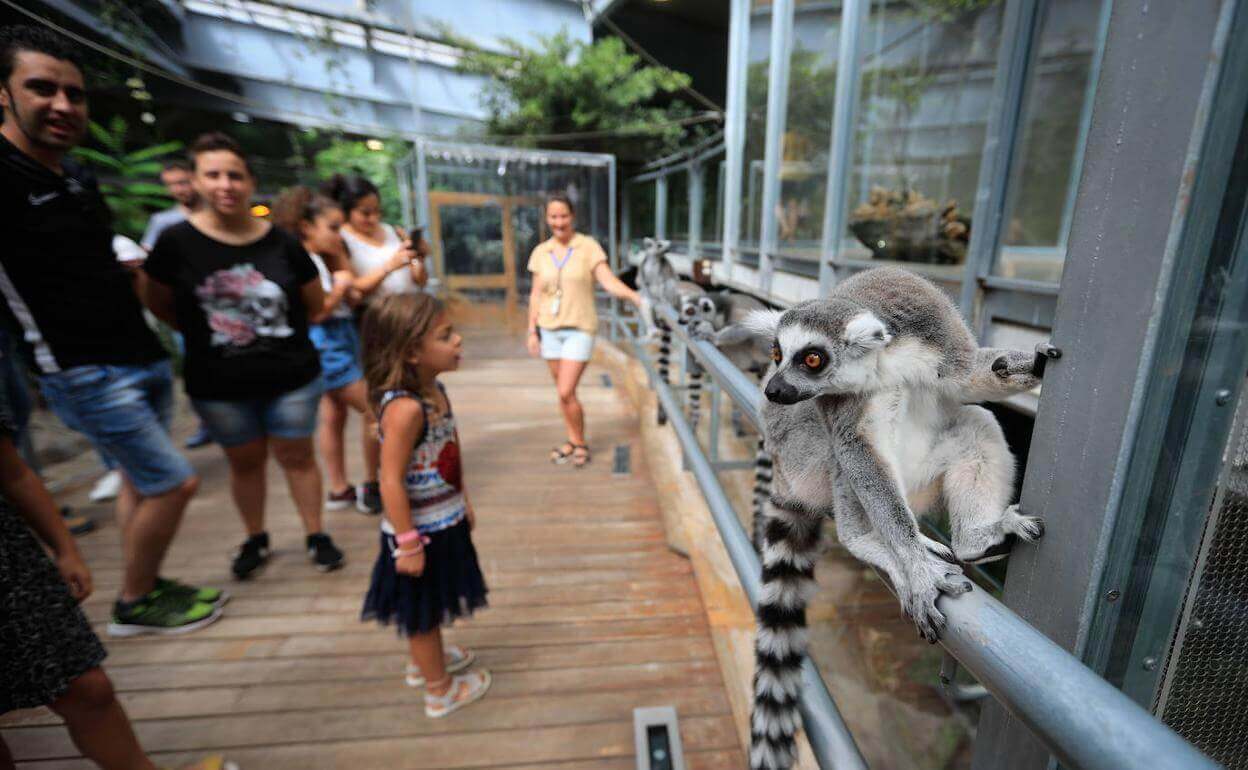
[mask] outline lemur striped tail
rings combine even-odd
[[[750,756],[751,770],[788,770],[796,757],[795,734],[800,722],[798,700],[801,688],[801,667],[807,648],[806,607],[814,591],[814,565],[818,550],[822,521],[819,513],[792,501],[771,499],[765,505],[764,547],[762,557],[762,585],[758,608],[758,623]]]
[[[772,459],[765,446],[765,441],[761,436],[758,441],[754,465],[755,476],[753,492],[752,526],[752,541],[756,552],[761,555],[764,547],[765,507],[771,495],[772,471]]]
[[[661,332],[657,366],[659,379],[665,384],[670,384],[670,362],[672,335],[670,328],[664,327]],[[656,420],[658,425],[666,425],[667,417],[661,405],[657,407]]]
[[[699,425],[702,388],[702,382],[704,374],[702,367],[693,362],[690,356],[690,363],[687,389],[688,393],[689,421],[692,430],[696,436]]]

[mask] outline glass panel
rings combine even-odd
[[[702,166],[703,182],[702,217],[701,225],[702,257],[716,258],[722,255],[723,214],[723,200],[722,181],[725,165],[720,157],[708,161]]]
[[[1069,227],[1095,82],[1092,71],[1102,43],[1100,19],[1110,3],[1081,0],[1059,0],[1045,5],[1038,34],[1038,57],[1030,76],[1017,149],[1009,183],[1001,249],[993,273],[1008,277],[1058,283],[1062,272]]]
[[[740,210],[740,226],[739,243],[744,255],[742,261],[751,264],[757,263],[757,250],[759,246],[760,212],[763,185],[767,102],[769,87],[771,4],[768,0],[752,0],[749,25],[748,65],[746,91],[746,120],[741,199],[738,203]]]
[[[654,180],[643,182],[631,183],[626,186],[626,194],[628,198],[628,208],[630,249],[641,249],[644,238],[653,237],[655,233],[656,197],[656,185]]]
[[[862,34],[861,78],[847,200],[846,227],[840,247],[840,257],[947,266],[935,270],[957,280],[965,257],[1000,40],[1002,7],[1000,0],[953,2],[946,0],[871,0]]]
[[[673,243],[673,247],[679,250],[687,249],[689,230],[689,188],[687,171],[679,171],[667,175],[667,206],[666,237]]]
[[[795,12],[786,111],[786,130],[783,141],[779,211],[775,212],[777,218],[778,250],[783,256],[817,261],[820,252],[835,93],[841,10],[829,8],[826,2],[798,1]]]
[[[502,235],[502,210],[500,206],[440,205],[441,235],[445,269],[448,275],[504,274],[504,255]]]
[[[521,292],[527,292],[531,286],[532,277],[527,268],[529,258],[535,248],[549,237],[543,214],[543,203],[539,199],[527,204],[521,203],[512,206],[512,217],[516,252],[514,256],[517,281]]]

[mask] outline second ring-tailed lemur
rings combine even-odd
[[[763,340],[743,323],[752,312],[768,309],[762,302],[748,295],[729,291],[723,291],[710,295],[715,307],[714,333],[700,335],[713,343],[736,367],[761,379],[770,363],[769,340]],[[763,544],[763,506],[771,494],[772,462],[760,430],[755,456],[752,519],[752,541],[757,552],[761,555]],[[740,412],[733,404],[733,424],[739,437],[745,434],[741,421]]]
[[[713,312],[713,307],[705,297],[706,293],[702,287],[692,282],[680,280],[666,255],[670,245],[669,241],[650,238],[644,238],[645,251],[638,273],[638,291],[641,297],[641,316],[647,339],[659,338],[657,365],[659,380],[670,385],[672,329],[655,311],[658,306],[668,306],[676,312],[680,324],[685,325]],[[701,368],[691,366],[688,372],[691,407],[696,415],[700,404],[692,403],[700,399]],[[661,426],[667,422],[666,415],[661,406],[657,408],[656,419]],[[696,432],[697,419],[695,415],[693,425]]]
[[[750,326],[772,341],[773,364],[766,375],[762,414],[767,445],[774,459],[774,492],[766,508],[750,761],[753,768],[788,768],[793,761],[801,662],[806,650],[805,609],[815,587],[813,575],[823,519],[834,518],[839,540],[853,555],[884,572],[922,637],[934,643],[947,621],[935,604],[942,592],[955,596],[972,590],[958,563],[993,559],[1010,536],[1030,541],[1043,535],[1042,522],[1010,505],[1015,464],[999,425],[989,411],[969,403],[998,399],[1036,386],[1031,353],[980,349],[954,305],[936,286],[909,272],[894,268],[875,268],[848,278],[823,299],[801,303],[786,311],[754,313]],[[940,501],[947,508],[952,528],[952,550],[920,533],[915,516]]]

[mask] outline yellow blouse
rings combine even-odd
[[[534,248],[529,260],[528,270],[540,279],[542,287],[538,320],[538,326],[545,329],[576,328],[595,335],[598,321],[594,301],[594,270],[600,264],[607,261],[607,257],[597,240],[577,232],[566,247],[553,237]]]

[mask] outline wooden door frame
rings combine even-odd
[[[465,290],[484,289],[504,289],[507,317],[511,317],[517,306],[516,248],[513,211],[516,207],[524,205],[540,205],[540,199],[532,196],[506,196],[480,193],[440,192],[435,191],[428,194],[430,217],[429,240],[433,251],[436,274],[441,277],[449,293],[456,294]],[[497,206],[501,216],[503,251],[503,272],[477,275],[452,275],[447,272],[442,234],[441,207],[448,205],[482,208]]]

